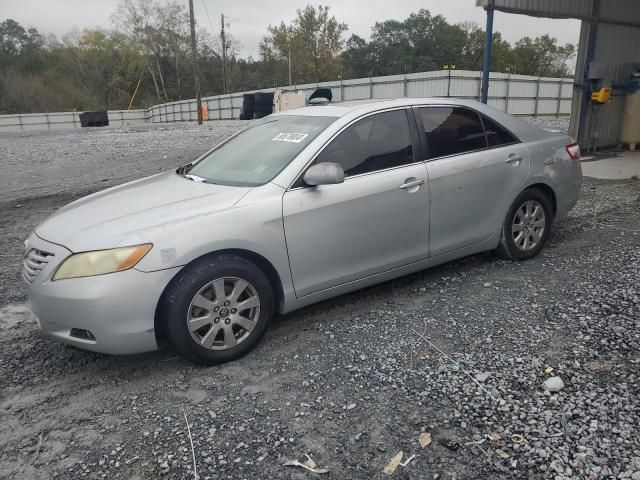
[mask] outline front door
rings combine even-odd
[[[318,156],[314,162],[330,161],[341,164],[345,171],[345,183],[313,187],[301,185],[286,192],[283,197],[283,219],[290,264],[296,295],[300,297],[427,258],[428,254],[428,189],[427,172],[410,134],[407,111],[400,109],[371,115],[349,126],[330,142]]]

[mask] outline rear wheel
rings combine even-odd
[[[534,188],[524,190],[519,194],[508,211],[503,224],[499,247],[496,252],[504,258],[515,260],[525,260],[536,256],[543,247],[549,237],[553,222],[553,211],[550,200],[544,192]]]
[[[169,284],[162,301],[160,313],[171,343],[180,354],[194,362],[207,365],[212,365],[237,359],[252,350],[266,331],[273,314],[274,304],[273,293],[268,278],[256,265],[242,257],[231,255],[221,255],[213,257],[206,257],[187,267]]]

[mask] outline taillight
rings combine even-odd
[[[577,143],[573,143],[566,146],[566,150],[571,159],[576,160],[580,160],[580,148],[578,144]]]

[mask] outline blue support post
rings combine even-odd
[[[482,73],[481,102],[487,105],[488,97],[490,64],[493,26],[494,8],[494,0],[489,0],[486,10],[487,17],[486,26],[486,33],[484,51]]]

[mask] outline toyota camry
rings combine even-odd
[[[31,308],[42,331],[75,347],[113,354],[130,354],[156,349],[160,340],[167,340],[183,357],[207,365],[236,359],[251,350],[265,333],[272,316],[481,251],[492,251],[515,262],[532,258],[544,247],[555,221],[564,217],[578,199],[581,177],[579,148],[567,134],[544,130],[474,101],[431,98],[403,99],[309,106],[264,117],[192,162],[170,171],[104,190],[69,204],[35,228],[26,241],[22,273],[27,284]]]

